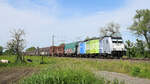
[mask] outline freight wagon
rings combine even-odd
[[[77,53],[79,57],[87,57],[85,56],[86,54],[86,42],[82,41],[81,40],[78,44],[78,48]]]
[[[50,48],[51,47],[47,47],[43,48],[37,48],[36,50],[30,51],[25,52],[24,55],[35,56],[49,56],[50,54],[49,50]]]
[[[70,57],[76,57],[77,56],[77,52],[78,42],[75,42],[71,43],[65,44],[64,50],[65,54],[65,56]]]
[[[37,54],[41,55],[42,56],[49,56],[50,54],[49,49],[50,51],[50,47],[44,47],[46,48],[41,48],[37,49]]]
[[[57,54],[56,50],[57,52],[57,46],[52,46],[51,45],[50,49],[49,53],[50,51],[50,56],[53,56]]]
[[[56,52],[59,57],[60,57],[64,56],[64,50],[65,44],[61,44],[61,45],[57,47],[57,51]]]
[[[51,46],[50,49],[50,55],[53,56],[51,55],[62,57],[60,56],[64,56],[64,48],[65,44],[62,44],[58,46]]]
[[[81,57],[95,57],[99,55],[99,38],[95,39],[92,39],[81,42],[78,43],[78,55]]]

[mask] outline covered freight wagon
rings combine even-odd
[[[86,42],[79,42],[78,45],[78,54],[82,54],[80,55],[86,54]]]
[[[39,48],[39,50],[38,50],[40,55],[45,56],[49,56],[50,54],[49,50],[50,52],[50,47],[47,47],[43,48]]]
[[[98,39],[96,40],[90,40],[90,54],[98,54],[99,52],[99,40]]]
[[[99,39],[97,38],[95,39],[91,39],[87,41],[86,42],[86,56],[89,57],[94,57],[99,55],[99,48],[100,50],[99,46],[100,42],[99,44]]]
[[[50,55],[61,56],[65,55],[64,54],[64,48],[65,44],[62,44],[58,46],[51,46],[50,49]]]
[[[57,56],[63,56],[64,54],[64,48],[65,44],[61,44],[60,46],[57,46],[56,51]]]
[[[64,48],[65,52],[65,56],[76,56],[77,54],[77,52],[78,42],[72,42],[74,43],[65,44],[65,50]]]
[[[56,46],[52,46],[51,45],[50,49],[49,53],[50,51],[50,56],[58,54],[57,53],[57,47]]]
[[[91,39],[93,40],[88,40],[86,43],[86,54],[88,54],[99,53],[99,46],[100,42],[99,44],[99,39]]]
[[[90,40],[86,42],[86,54],[90,54]]]

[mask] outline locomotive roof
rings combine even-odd
[[[83,41],[78,41],[81,42],[85,42],[91,40],[103,39],[103,38],[107,37],[111,37],[113,39],[122,39],[122,37],[117,37],[119,36],[115,37],[117,36],[105,36],[101,37],[95,37],[88,39],[87,39]]]
[[[85,42],[91,40],[101,39],[99,38],[101,37],[92,37],[94,38],[87,39],[83,41],[80,42]]]

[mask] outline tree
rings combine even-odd
[[[136,45],[138,52],[142,55],[144,55],[144,50],[145,52],[144,48],[145,50],[144,42],[142,40],[136,39]]]
[[[90,39],[88,35],[85,39],[85,40],[89,40]]]
[[[20,29],[16,30],[16,29],[10,32],[11,34],[11,40],[7,42],[7,46],[8,50],[13,50],[15,52],[16,56],[16,62],[20,61],[22,64],[24,61],[25,63],[24,58],[22,54],[23,51],[25,47],[25,39],[24,38],[25,34],[24,30]]]
[[[4,47],[0,46],[0,55],[4,54],[3,53],[3,48]]]
[[[100,30],[100,36],[108,36],[107,31],[105,27],[101,27]]]
[[[150,48],[150,10],[148,9],[141,9],[136,11],[136,15],[134,17],[134,21],[132,25],[130,25],[132,26],[128,28],[136,34],[136,35],[140,36],[144,36],[144,38],[145,38],[148,45],[149,50]]]
[[[104,27],[101,27],[100,30],[100,36],[120,36],[116,34],[120,34],[120,25],[112,22],[111,22],[109,23]]]
[[[148,57],[148,55],[146,51],[145,50],[145,44],[142,40],[136,39],[136,42],[134,43],[128,40],[126,42],[125,47],[127,51],[127,55],[129,58],[134,57],[139,57],[142,58],[140,57],[144,58]]]
[[[25,50],[28,51],[33,51],[37,49],[33,46]]]
[[[5,55],[16,55],[15,47],[13,42],[12,41],[8,41],[10,42],[7,42],[7,50],[5,50]]]
[[[134,45],[133,44],[130,40],[128,40],[124,43],[126,43],[125,46],[125,47],[127,51],[127,55],[130,59],[131,58],[131,54],[133,50],[134,49],[132,49]]]
[[[15,55],[15,52],[12,50],[5,50],[3,54],[6,55]]]

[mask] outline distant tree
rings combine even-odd
[[[133,47],[133,43],[129,40],[127,40],[125,46],[126,49]]]
[[[144,42],[142,40],[136,39],[136,45],[138,52],[142,55],[143,55],[145,50],[143,49],[145,49]]]
[[[136,35],[140,36],[144,36],[144,38],[145,38],[148,45],[149,50],[150,48],[150,10],[148,9],[141,9],[136,11],[136,15],[134,17],[134,21],[132,25],[130,25],[132,26],[128,28],[136,34]]]
[[[33,51],[37,49],[33,46],[25,50],[28,51]]]
[[[6,50],[2,53],[5,55],[15,55],[15,52],[14,51],[10,49],[11,50]]]
[[[125,47],[127,51],[127,55],[130,59],[131,58],[131,54],[133,50],[132,47],[133,49],[134,44],[129,40],[128,40],[124,43],[126,43],[125,46]]]
[[[104,37],[102,36],[108,36],[107,32],[108,32],[106,28],[105,27],[101,27],[100,30],[100,36]]]
[[[116,23],[111,22],[109,23],[104,27],[101,27],[100,30],[100,36],[117,36],[117,34],[120,34],[120,25]]]
[[[145,44],[142,40],[136,39],[136,42],[134,43],[128,40],[126,42],[125,47],[127,51],[127,55],[129,58],[134,57],[139,57],[142,58],[140,57],[144,58],[148,57],[148,55],[146,51],[145,50]]]
[[[3,48],[4,47],[0,46],[0,55],[4,54],[3,53]]]
[[[15,47],[11,41],[9,41],[8,43],[7,41],[7,46],[5,51],[5,55],[15,55],[16,54]]]
[[[15,52],[16,56],[16,62],[20,61],[22,64],[24,61],[25,63],[24,58],[22,54],[23,51],[25,47],[25,39],[24,38],[25,34],[24,30],[20,29],[16,30],[14,30],[10,32],[11,34],[11,40],[7,42],[7,49],[9,50],[13,50]]]

